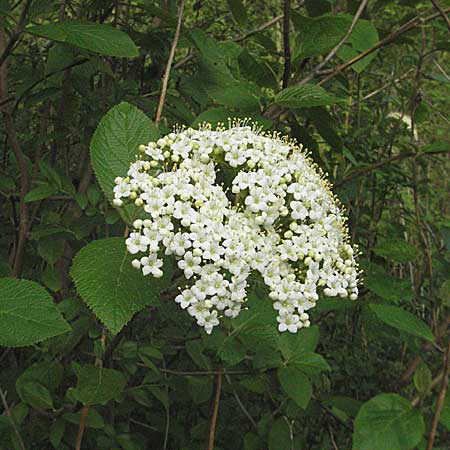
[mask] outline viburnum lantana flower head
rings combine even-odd
[[[315,306],[320,296],[357,298],[358,268],[340,207],[320,171],[296,143],[260,132],[255,127],[235,123],[228,128],[220,127],[214,130],[206,124],[198,130],[182,129],[139,148],[140,154],[136,162],[132,163],[125,178],[116,177],[113,202],[118,208],[130,201],[143,209],[145,219],[135,220],[134,229],[126,240],[128,252],[137,256],[131,264],[146,276],[161,277],[163,273],[163,255],[173,255],[186,280],[186,285],[175,299],[209,334],[222,317],[236,317],[245,305],[250,273],[258,272],[267,286],[275,309],[278,313],[278,330],[294,332],[310,325],[308,311]]]

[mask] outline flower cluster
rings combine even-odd
[[[357,298],[358,272],[353,248],[349,245],[345,219],[323,176],[308,157],[292,142],[261,133],[249,126],[237,124],[233,127],[214,130],[206,125],[199,130],[183,129],[140,147],[140,157],[130,166],[126,178],[116,177],[114,191],[114,205],[120,207],[126,202],[132,202],[143,210],[145,219],[137,219],[126,243],[129,253],[137,255],[131,264],[145,274],[160,278],[163,274],[163,255],[173,255],[187,283],[175,299],[209,334],[223,316],[236,317],[245,304],[250,273],[258,272],[269,289],[274,308],[278,313],[278,330],[294,332],[310,325],[308,310],[314,307],[320,295]]]

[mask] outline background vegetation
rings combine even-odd
[[[0,0],[0,146],[0,367],[0,449],[46,449],[283,450],[321,449],[348,450],[450,449],[449,349],[450,300],[449,107],[450,82],[449,1],[261,0],[62,0]],[[249,294],[250,309],[207,337],[170,298],[170,275],[156,284],[131,269],[124,255],[123,237],[127,226],[100,189],[133,158],[136,146],[169,131],[176,124],[195,126],[204,121],[227,121],[227,117],[248,117],[301,141],[335,185],[335,191],[348,211],[352,240],[360,246],[364,278],[359,301],[321,299],[311,315],[314,326],[295,335],[278,335],[269,300],[258,286]],[[91,143],[92,136],[104,114],[113,107]],[[93,176],[91,157],[99,178]]]

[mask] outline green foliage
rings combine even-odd
[[[137,57],[139,54],[137,47],[127,34],[109,25],[76,21],[67,21],[40,25],[34,25],[26,28],[26,32],[52,40],[67,43],[77,47],[106,55],[120,57]]]
[[[131,265],[132,256],[126,250],[123,239],[119,238],[110,238],[92,242],[83,248],[74,259],[70,274],[74,280],[79,294],[96,315],[112,333],[116,334],[127,324],[134,314],[146,306],[159,304],[159,292],[170,283],[170,267],[166,267],[166,274],[164,278],[158,280],[152,277],[144,278],[140,272],[134,269]]]
[[[287,88],[281,91],[275,98],[275,103],[282,106],[295,109],[300,108],[311,107],[334,104],[340,101],[338,98],[328,93],[322,87],[311,84],[305,84]]]
[[[86,405],[92,405],[104,403],[118,396],[123,390],[126,384],[126,380],[122,373],[116,370],[96,367],[83,366],[75,369],[78,380],[77,386],[72,390],[72,394],[77,400]]]
[[[113,196],[114,179],[120,174],[126,176],[130,163],[136,159],[139,145],[144,145],[157,138],[159,133],[142,111],[128,103],[124,102],[112,108],[102,119],[92,139],[90,149],[92,164],[100,185],[106,197],[111,200]]]
[[[394,306],[379,304],[371,304],[370,308],[374,311],[378,318],[387,324],[397,329],[425,339],[431,341],[435,340],[433,334],[429,326],[424,323],[424,322],[414,315],[398,307]]]
[[[29,450],[73,450],[81,421],[87,418],[81,448],[104,450],[196,450],[207,446],[219,367],[223,375],[214,445],[217,450],[425,449],[441,385],[433,382],[442,370],[442,351],[448,343],[448,331],[438,339],[433,336],[449,315],[450,231],[449,203],[448,29],[429,1],[369,1],[351,34],[325,66],[312,76],[312,71],[346,35],[360,2],[319,0],[290,3],[290,68],[285,87],[283,3],[271,0],[207,2],[187,1],[169,78],[161,122],[153,123],[178,19],[179,1],[98,2],[0,1],[0,31],[4,39],[0,86],[2,150],[0,160],[0,391],[9,406],[14,426],[0,405],[0,450],[21,450],[17,431]],[[175,125],[197,127],[204,122],[228,124],[229,118],[250,118],[264,129],[293,137],[306,147],[348,212],[351,241],[359,245],[362,272],[359,301],[320,297],[315,308],[309,311],[312,326],[295,334],[277,332],[273,303],[257,278],[247,287],[248,300],[237,319],[221,318],[221,327],[207,336],[172,299],[185,286],[167,258],[164,279],[145,277],[131,266],[123,239],[137,213],[133,205],[120,215],[111,204],[115,176],[125,177],[141,146],[170,132]],[[450,396],[447,392],[432,448],[447,450],[450,433]],[[416,25],[373,52],[373,46],[419,14]],[[367,51],[371,53],[337,74],[337,66]],[[408,372],[419,356],[423,363]]]
[[[0,337],[0,345],[12,347],[27,346],[66,332],[71,329],[55,306],[51,297],[42,286],[34,282],[26,280],[18,280],[10,278],[0,278],[0,326],[1,330]]]
[[[375,448],[378,450],[400,450],[413,449],[420,441],[425,430],[425,426],[423,418],[419,411],[415,410],[407,400],[396,394],[380,394],[365,403],[360,409],[355,421],[355,426],[353,442],[353,450],[371,450]]]

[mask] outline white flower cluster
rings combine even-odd
[[[246,302],[249,273],[259,273],[269,289],[274,308],[278,313],[278,330],[294,332],[310,325],[308,310],[314,307],[320,295],[357,298],[358,270],[339,206],[317,168],[294,143],[272,136],[261,134],[252,127],[239,125],[228,129],[205,126],[199,130],[183,129],[140,148],[141,156],[130,167],[126,178],[116,177],[114,205],[120,206],[127,201],[143,208],[145,220],[136,220],[126,243],[129,253],[139,255],[131,264],[147,275],[162,277],[163,254],[173,255],[187,282],[186,286],[175,299],[209,334],[222,316],[236,317]]]

